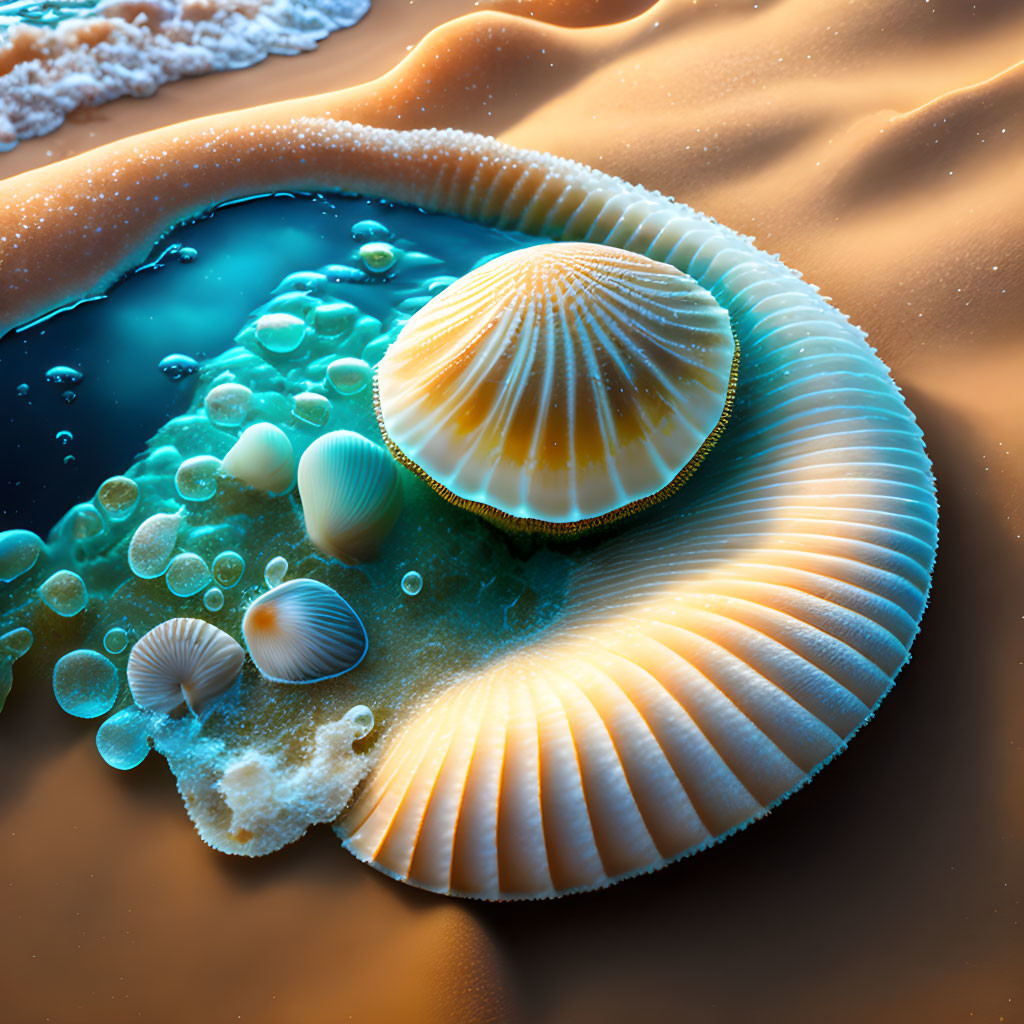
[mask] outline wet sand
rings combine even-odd
[[[0,902],[7,1021],[593,1021],[1011,1021],[1023,1019],[1024,721],[1021,675],[1023,461],[1024,192],[1017,181],[1024,154],[1024,12],[1018,4],[804,0],[766,2],[468,3],[378,1],[365,21],[299,58],[275,58],[244,72],[173,84],[149,101],[119,101],[0,158],[5,176],[131,133],[232,107],[320,93],[302,108],[393,127],[456,126],[572,157],[678,197],[779,253],[870,334],[922,424],[939,485],[941,539],[933,596],[910,662],[874,720],[835,763],[767,819],[698,857],[607,891],[523,906],[451,901],[405,888],[355,862],[322,827],[288,850],[257,862],[227,859],[196,839],[162,762],[120,776],[95,756],[92,727],[63,717],[31,655],[21,661],[0,726],[0,857],[7,879]]]

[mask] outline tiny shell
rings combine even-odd
[[[209,701],[232,685],[237,678],[244,660],[244,649],[233,638],[208,622],[191,618],[174,618],[160,624],[145,634],[133,647],[127,665],[128,683],[135,702],[142,708],[164,713],[171,712],[185,703],[196,713]]]
[[[334,677],[350,671],[361,662],[367,651],[367,636],[361,620],[349,604],[331,587],[312,579],[300,578],[281,584],[255,600],[248,608],[243,619],[242,629],[251,658],[266,679],[284,683],[306,683]]]
[[[401,487],[395,462],[381,445],[351,431],[336,431],[321,436],[308,447],[299,461],[298,482],[307,532],[312,543],[325,553],[349,564],[372,560],[396,521],[401,509]]]
[[[295,458],[291,442],[285,433],[273,424],[261,422],[247,428],[224,457],[221,468],[223,472],[253,487],[276,495],[289,491],[294,484],[295,474]]]

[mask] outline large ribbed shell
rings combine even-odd
[[[934,483],[919,428],[884,366],[856,328],[792,271],[744,238],[686,206],[578,164],[457,131],[393,131],[325,120],[257,123],[245,112],[111,146],[102,166],[88,153],[51,180],[22,175],[0,231],[27,235],[10,255],[11,305],[25,319],[115,276],[146,253],[163,225],[245,189],[330,188],[371,195],[542,237],[596,242],[638,252],[687,272],[728,310],[744,360],[729,427],[691,483],[619,539],[606,542],[573,580],[565,607],[543,633],[442,688],[430,702],[382,724],[375,769],[336,826],[350,852],[394,877],[434,890],[488,898],[543,896],[604,885],[689,854],[754,820],[812,776],[870,716],[907,658],[925,607],[937,541]],[[61,210],[101,191],[89,208],[121,231],[122,247],[104,266],[90,259],[96,235]],[[131,205],[111,188],[111,168],[133,179]],[[46,209],[45,230],[20,218]],[[35,293],[23,289],[27,280],[44,282]],[[131,212],[146,203],[148,220]],[[204,176],[193,175],[201,154]]]
[[[670,492],[688,477],[719,434],[732,398],[736,349],[727,313],[704,288],[674,267],[621,249],[582,243],[556,243],[519,250],[494,259],[451,285],[412,317],[382,359],[376,377],[378,416],[390,448],[446,497],[511,528],[551,532],[576,531],[625,514]]]
[[[232,637],[206,621],[184,617],[167,620],[149,631],[133,646],[127,665],[127,677],[133,698],[140,707],[164,713],[173,711],[186,702],[195,713],[236,681],[244,661],[244,649]]]

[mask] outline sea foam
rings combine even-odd
[[[96,106],[124,96],[151,96],[162,84],[184,77],[251,66],[271,54],[292,55],[311,49],[330,32],[353,25],[370,9],[369,0],[108,0],[97,5],[86,17],[69,18],[53,27],[14,23],[0,39],[0,151],[12,149],[18,141],[52,132],[76,108]]]

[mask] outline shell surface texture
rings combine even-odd
[[[379,364],[376,381],[377,410],[382,432],[394,454],[447,498],[514,530],[548,533],[578,533],[666,497],[691,475],[723,429],[732,402],[738,354],[727,311],[697,282],[674,267],[638,254],[590,243],[555,243],[526,248],[494,259],[448,287],[412,316]]]
[[[307,533],[312,543],[326,554],[349,564],[372,560],[397,520],[402,504],[401,486],[395,463],[382,445],[352,431],[333,431],[318,438],[306,450],[300,459],[297,479]]]
[[[132,648],[127,667],[129,687],[135,702],[142,708],[163,713],[175,711],[185,702],[194,713],[199,713],[210,701],[231,686],[237,679],[244,660],[244,651],[240,644],[222,630],[203,620],[183,617],[168,620],[150,630]]]
[[[26,319],[116,276],[156,237],[156,224],[183,220],[231,195],[322,187],[525,235],[541,244],[474,269],[412,314],[377,366],[377,411],[393,453],[378,436],[369,393],[342,394],[331,424],[353,424],[312,439],[298,463],[298,488],[309,541],[332,562],[309,550],[292,497],[266,503],[268,522],[293,525],[301,550],[284,552],[298,571],[344,582],[366,616],[374,646],[358,674],[317,688],[240,686],[235,693],[271,718],[299,694],[305,718],[366,705],[375,721],[357,752],[351,727],[323,718],[301,764],[281,765],[278,749],[248,749],[229,766],[204,759],[189,717],[166,721],[169,757],[200,833],[221,849],[260,854],[284,846],[314,822],[331,822],[347,851],[393,878],[439,893],[489,899],[543,898],[603,887],[691,855],[757,820],[813,777],[872,716],[908,658],[926,608],[938,539],[935,485],[921,430],[890,374],[861,331],[795,272],[742,236],[683,204],[580,164],[458,131],[397,131],[275,112],[258,126],[243,112],[224,115],[176,141],[169,128],[65,162],[61,182],[22,175],[6,186],[20,201],[0,210],[0,234],[24,233],[11,257],[8,309]],[[250,652],[271,678],[308,679],[334,672],[359,649],[359,629],[313,581],[291,580],[248,607]],[[135,700],[159,710],[204,693],[200,668],[225,687],[241,661],[241,647],[206,623],[174,619],[141,638],[128,663]],[[638,507],[644,508],[539,559],[479,518],[551,534]],[[95,237],[68,212],[87,195],[91,217],[120,242],[100,266]],[[210,658],[171,641],[192,629],[208,639]],[[273,536],[258,554],[228,534],[253,565],[282,550]],[[9,586],[35,587],[55,566],[28,568]],[[398,583],[411,568],[422,574],[422,593],[411,598]],[[333,341],[320,349],[317,381],[341,349]],[[450,503],[397,468],[412,464]],[[375,329],[350,351],[385,348]],[[186,513],[200,517],[224,497],[222,490]],[[259,645],[288,619],[287,643]],[[240,508],[262,496],[224,487]],[[113,171],[133,179],[130,204]],[[703,461],[682,488],[673,488],[696,458]],[[151,571],[161,573],[171,552],[160,548]],[[403,256],[395,281],[415,263]]]
[[[250,655],[264,677],[270,681],[284,683],[305,683],[321,681],[351,671],[363,660],[368,648],[367,634],[362,622],[349,603],[332,588],[315,580],[303,578],[282,583],[256,599],[247,609],[241,625]]]

